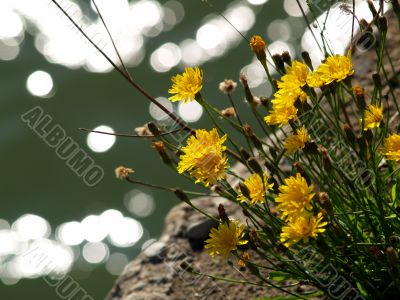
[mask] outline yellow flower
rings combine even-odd
[[[314,72],[308,79],[308,85],[312,87],[320,87],[323,85],[327,85],[333,82],[339,82],[354,74],[354,70],[351,61],[351,52],[349,51],[347,56],[340,55],[336,55],[328,57]]]
[[[188,66],[183,73],[172,77],[173,86],[169,89],[168,93],[175,94],[168,99],[174,102],[177,101],[183,101],[186,103],[194,100],[197,93],[201,92],[202,86],[203,72],[197,67],[193,68]]]
[[[205,241],[206,243],[205,248],[209,249],[208,252],[210,256],[215,256],[221,253],[226,260],[231,251],[236,250],[238,246],[248,243],[248,241],[243,238],[245,234],[244,230],[245,226],[244,224],[240,224],[237,220],[235,221],[230,221],[219,225],[218,228],[212,228],[210,234],[210,238]]]
[[[282,218],[290,221],[300,215],[306,210],[311,210],[312,206],[310,202],[313,197],[314,197],[315,193],[313,193],[314,186],[312,185],[309,186],[306,181],[301,175],[301,174],[297,172],[296,177],[291,176],[291,177],[285,179],[285,184],[280,186],[279,189],[280,193],[278,195],[275,199],[278,204],[277,208],[282,211]]]
[[[304,63],[297,61],[293,61],[291,66],[287,67],[287,72],[281,79],[278,84],[279,91],[275,94],[276,98],[279,95],[285,95],[291,97],[295,100],[299,98],[303,102],[306,100],[307,96],[305,92],[301,88],[307,83],[307,79],[310,75],[309,69]]]
[[[254,35],[250,40],[250,46],[253,52],[257,55],[263,54],[265,51],[266,43],[262,37],[258,35]]]
[[[383,105],[380,106],[369,104],[366,111],[365,112],[364,127],[364,131],[375,128],[380,126],[380,124],[383,119]],[[362,120],[359,121],[362,122]]]
[[[305,127],[304,126],[301,128],[296,130],[296,134],[294,134],[285,139],[284,146],[286,150],[285,155],[290,155],[300,149],[303,149],[308,141],[310,140],[310,138],[307,131]]]
[[[265,198],[266,192],[268,189],[272,188],[274,184],[268,184],[268,178],[267,174],[264,173],[263,178],[264,182],[263,182],[261,177],[259,174],[255,173],[248,178],[244,181],[244,185],[246,186],[249,191],[251,202],[250,200],[250,205],[253,205],[257,203],[263,203],[265,202]],[[244,196],[239,190],[238,196],[238,200],[242,202],[246,201],[247,200],[246,196]]]
[[[305,242],[308,242],[310,238],[316,237],[319,233],[323,233],[326,229],[324,228],[327,224],[327,222],[323,221],[323,216],[321,212],[316,216],[310,216],[304,213],[298,216],[286,225],[282,227],[282,231],[280,235],[280,240],[286,247],[290,247],[295,244],[302,240]]]
[[[188,172],[192,177],[196,178],[196,183],[203,182],[206,186],[213,184],[222,179],[225,178],[225,170],[228,166],[227,158],[224,152],[226,148],[223,144],[228,136],[220,137],[216,129],[215,128],[208,132],[206,130],[200,129],[196,130],[196,135],[189,137],[186,146],[181,149],[184,154],[180,156],[180,161],[177,168],[179,173]]]
[[[391,160],[398,161],[400,160],[400,135],[398,134],[393,134],[385,139],[384,143],[384,147],[380,150],[385,155],[387,160]]]
[[[270,114],[264,118],[265,122],[269,125],[277,125],[281,126],[285,125],[292,119],[296,118],[298,110],[294,105],[295,99],[291,97],[280,95],[280,96],[272,100],[272,110],[269,112]]]

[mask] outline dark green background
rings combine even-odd
[[[86,143],[86,134],[79,131],[79,127],[93,128],[102,124],[110,125],[117,132],[132,132],[134,128],[148,122],[151,118],[148,112],[149,103],[114,71],[106,74],[94,74],[81,70],[71,70],[61,66],[48,63],[33,47],[33,38],[27,34],[20,55],[14,61],[0,62],[0,153],[1,161],[0,218],[12,222],[25,213],[37,214],[50,222],[53,229],[63,222],[82,219],[89,214],[97,214],[109,208],[115,208],[129,215],[123,203],[123,197],[133,186],[115,179],[114,168],[121,164],[133,167],[136,171],[135,176],[145,181],[171,186],[191,187],[190,183],[161,164],[158,155],[151,149],[148,140],[118,138],[112,149],[104,153],[91,152]],[[38,104],[59,123],[66,131],[107,172],[101,184],[92,188],[87,187],[43,141],[19,119],[21,115]],[[167,96],[171,76],[180,71],[176,68],[167,73],[155,73],[149,65],[149,55],[160,45],[169,41],[178,43],[185,37],[193,37],[202,19],[213,11],[199,1],[181,1],[185,8],[185,20],[169,32],[164,32],[157,37],[146,41],[146,57],[138,67],[131,69],[137,81],[143,84],[154,96]],[[230,50],[224,57],[209,62],[202,66],[205,76],[204,97],[220,108],[229,106],[227,101],[218,90],[218,83],[227,77],[238,80],[239,70],[253,59],[247,43],[244,39],[237,48]],[[17,285],[7,286],[0,283],[0,299],[57,299],[54,289],[50,287],[41,279],[31,280],[21,280]],[[109,275],[102,264],[87,271],[73,269],[72,276],[96,299],[102,299],[111,288],[116,277]],[[178,202],[173,195],[158,191],[153,191],[156,202],[156,210],[151,216],[139,220],[148,232],[147,238],[157,238],[163,227],[163,218],[170,208]],[[31,96],[25,86],[27,76],[38,69],[44,70],[52,75],[57,93],[50,99],[42,99]],[[281,0],[271,0],[259,8],[256,24],[247,35],[258,34],[266,36],[266,28],[271,21],[278,18],[288,18],[283,9]],[[126,249],[117,249],[110,246],[111,253],[115,250],[126,253],[132,260],[137,254],[143,240],[134,247]],[[214,1],[217,10],[223,10],[232,1]],[[193,127],[210,127],[204,115]],[[235,95],[237,102],[242,103],[243,94],[240,88]]]

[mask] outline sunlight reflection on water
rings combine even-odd
[[[106,263],[106,268],[111,274],[115,275],[122,270],[122,266],[129,260],[126,255],[118,252],[112,253],[111,249],[131,247],[144,237],[144,231],[140,222],[130,217],[124,216],[119,210],[109,209],[98,215],[90,215],[80,221],[72,221],[61,224],[52,232],[49,222],[40,216],[29,214],[23,215],[10,225],[6,220],[0,219],[0,260],[1,264],[0,277],[4,284],[16,284],[20,278],[33,278],[51,273],[65,273],[69,271],[78,257],[82,256],[86,263],[93,264]],[[40,257],[48,263],[32,263]]]

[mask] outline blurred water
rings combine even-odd
[[[163,227],[163,219],[168,210],[178,202],[172,195],[115,180],[114,169],[121,164],[136,169],[135,176],[149,182],[192,189],[192,185],[161,165],[157,154],[151,150],[147,141],[84,133],[77,129],[83,127],[102,131],[133,133],[135,128],[153,119],[161,121],[166,117],[150,105],[115,73],[111,67],[81,36],[48,0],[0,0],[0,154],[2,158],[0,198],[0,299],[25,299],[34,293],[36,299],[56,299],[58,291],[44,279],[37,278],[52,273],[69,273],[95,299],[102,299],[125,264],[137,255],[146,241],[157,238]],[[255,95],[268,95],[270,88],[267,84],[264,72],[250,52],[246,41],[222,18],[201,1],[158,1],[97,0],[124,59],[137,79],[157,97],[166,98],[171,76],[187,65],[201,65],[205,73],[204,97],[221,109],[229,105],[218,92],[218,83],[226,78],[238,79],[239,72],[245,72]],[[299,51],[299,40],[303,34],[304,24],[293,0],[245,0],[241,1],[214,1],[215,5],[244,36],[260,34],[267,38],[272,53],[288,50],[294,57]],[[46,138],[21,120],[21,116],[38,105],[52,120],[52,129],[57,124],[105,173],[99,184],[91,187],[86,184],[77,167],[71,167],[57,153]],[[87,1],[60,1],[62,5],[116,62],[117,58],[92,5]],[[195,127],[208,126],[201,109],[192,103],[188,105],[170,105],[170,109],[177,112]],[[238,92],[235,97],[239,107],[244,107],[242,93]],[[51,266],[43,265],[40,258]]]

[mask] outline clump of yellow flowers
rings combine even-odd
[[[202,193],[172,188],[162,188],[175,193],[182,200],[216,222],[203,244],[212,258],[219,255],[226,260],[235,258],[240,268],[246,268],[262,282],[301,297],[288,288],[285,280],[290,279],[295,282],[308,282],[332,297],[330,292],[341,288],[339,284],[323,285],[322,281],[327,279],[320,266],[335,266],[335,273],[353,290],[352,298],[363,297],[371,299],[400,297],[399,287],[400,277],[400,164],[399,106],[389,83],[387,96],[382,87],[382,81],[390,82],[380,54],[390,61],[390,53],[383,51],[384,40],[380,40],[377,46],[378,63],[376,73],[371,76],[371,88],[354,84],[356,74],[350,50],[343,54],[331,53],[325,48],[325,58],[315,66],[307,52],[302,53],[302,59],[292,59],[287,52],[270,54],[265,40],[258,34],[249,39],[250,48],[265,71],[272,91],[271,95],[254,95],[244,74],[239,76],[243,92],[234,80],[221,78],[221,83],[215,83],[213,88],[221,90],[221,98],[215,106],[202,97],[201,91],[209,86],[204,84],[207,73],[197,66],[186,67],[181,73],[172,77],[172,85],[169,91],[171,101],[198,101],[209,117],[209,127],[195,129],[175,118],[182,131],[177,139],[172,131],[154,124],[147,124],[149,132],[146,136],[153,139],[153,145],[165,163],[206,191]],[[190,195],[208,195],[222,197],[238,207],[243,216],[233,218],[227,214],[222,203],[214,214],[203,211],[191,202]],[[116,171],[117,177],[135,183],[140,183],[130,178],[131,169],[119,167]],[[384,28],[385,17],[377,15],[371,24],[379,30]],[[244,97],[252,115],[245,114],[238,108],[238,104]],[[279,280],[259,270],[279,272]],[[318,263],[303,261],[318,254]]]

